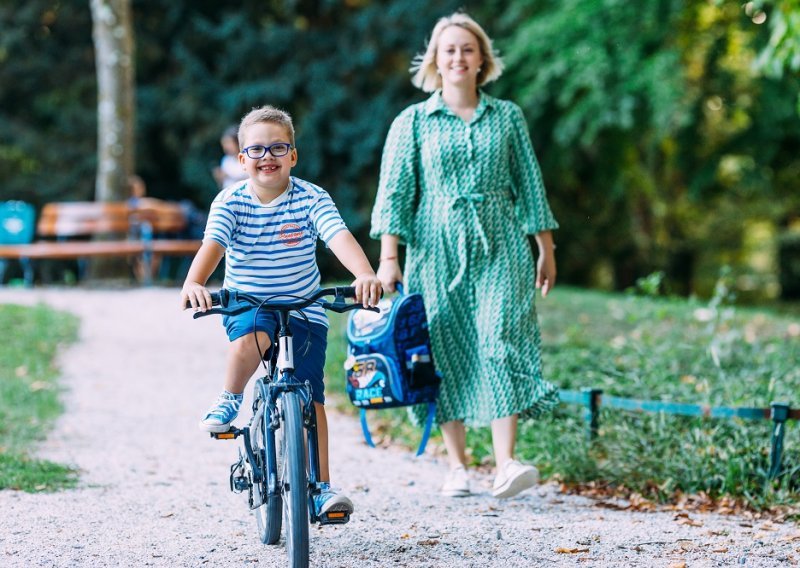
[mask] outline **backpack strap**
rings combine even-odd
[[[421,456],[424,452],[432,429],[436,408],[436,402],[428,402],[428,410],[424,428],[422,438],[416,454],[417,457]]]
[[[429,402],[425,423],[421,440],[416,453],[417,457],[421,456],[424,452],[431,433],[435,415],[436,407],[436,402]],[[360,408],[360,421],[365,441],[369,447],[376,447],[370,435],[368,424],[366,408]]]
[[[367,416],[365,408],[360,408],[360,421],[362,429],[363,434],[366,442],[368,446],[374,448],[375,446],[370,434],[367,422]]]

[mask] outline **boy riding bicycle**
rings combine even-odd
[[[356,300],[366,306],[376,306],[381,294],[381,285],[362,249],[345,225],[328,193],[318,186],[289,175],[297,160],[292,119],[286,112],[265,105],[244,116],[238,129],[239,161],[249,179],[223,189],[212,203],[202,245],[191,265],[181,292],[182,308],[188,303],[196,310],[205,311],[211,307],[211,296],[204,285],[224,256],[226,260],[224,287],[279,301],[291,300],[291,296],[305,296],[319,289],[320,275],[315,256],[317,238],[322,239],[340,261],[355,277]],[[225,316],[223,320],[230,342],[223,390],[201,421],[200,429],[210,432],[226,432],[238,414],[245,386],[260,364],[259,348],[269,348],[275,340],[276,318],[274,312],[253,308],[237,316]],[[306,318],[293,314],[292,327],[299,340],[310,339],[309,351],[295,362],[296,377],[310,382],[317,421],[321,490],[313,500],[318,515],[334,510],[353,513],[352,501],[331,489],[328,456],[328,435],[324,401],[323,373],[328,323],[323,309],[316,304],[302,310]]]

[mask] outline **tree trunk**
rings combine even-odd
[[[128,198],[128,177],[134,173],[135,155],[135,47],[130,0],[91,0],[98,89],[98,163],[95,196],[96,201],[122,201]]]
[[[128,178],[135,173],[135,47],[130,0],[90,0],[92,16],[98,91],[98,105],[97,170],[95,192],[95,200],[99,202],[124,201],[130,197]],[[122,279],[129,281],[132,275],[130,259],[101,257],[92,260],[88,274],[90,279]],[[96,236],[95,239],[119,238],[119,235]]]

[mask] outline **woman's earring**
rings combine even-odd
[[[437,68],[436,73],[437,75],[441,75],[441,71],[438,69]]]
[[[479,74],[482,70],[482,69],[480,66],[477,71]]]

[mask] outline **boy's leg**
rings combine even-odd
[[[257,346],[266,352],[271,344],[268,334],[262,331],[258,331],[254,334],[250,333],[231,342],[229,347],[225,377],[224,387],[229,393],[239,394],[243,393],[245,386],[257,369],[263,355],[259,353]],[[256,333],[259,341],[256,343]]]
[[[314,502],[317,514],[322,517],[321,522],[326,523],[334,522],[338,523],[347,522],[354,509],[352,502],[349,498],[330,487],[329,455],[328,448],[328,430],[326,413],[324,405],[315,401],[314,406],[316,414],[319,461],[319,486],[320,492],[314,495]],[[327,515],[331,516],[326,520]]]
[[[324,482],[330,482],[330,475],[328,453],[328,429],[326,413],[324,405],[314,401],[314,406],[316,414],[319,463],[319,481]]]
[[[261,361],[258,347],[265,350],[269,348],[270,342],[268,335],[264,332],[257,330],[258,338],[256,343],[256,335],[251,332],[232,341],[229,346],[224,385],[224,389],[202,419],[199,425],[202,430],[214,433],[219,433],[228,431],[232,422],[237,417],[243,397],[243,391],[250,378],[256,370]]]

